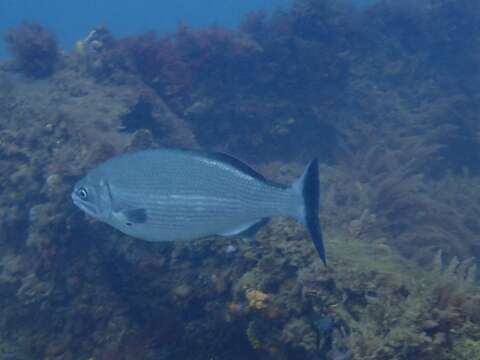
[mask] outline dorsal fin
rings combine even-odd
[[[261,174],[242,161],[230,155],[224,153],[218,152],[211,153],[205,153],[205,156],[214,160],[217,160],[228,164],[234,168],[258,180],[265,182],[267,181],[265,177]]]
[[[187,153],[193,156],[199,157],[204,159],[208,159],[226,164],[239,171],[257,180],[265,183],[271,186],[283,189],[285,189],[289,187],[267,179],[261,174],[244,162],[232,156],[225,153],[219,152],[211,152],[199,150],[187,149],[175,149],[171,151],[180,151],[184,153]]]
[[[266,179],[262,174],[261,174],[244,162],[230,155],[224,153],[218,152],[200,152],[201,155],[207,158],[225,163],[236,169],[241,172],[253,178],[272,186],[284,189],[288,187]]]

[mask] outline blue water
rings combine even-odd
[[[0,0],[0,35],[2,39],[6,30],[26,20],[38,22],[56,33],[61,47],[69,48],[78,40],[84,38],[90,30],[99,25],[105,25],[115,34],[121,36],[151,30],[162,32],[174,30],[179,23],[187,23],[195,27],[205,26],[211,24],[220,24],[231,27],[237,25],[244,14],[257,9],[269,10],[289,4],[290,0],[204,0],[200,1],[186,0],[178,0],[162,1],[156,0],[130,1],[113,1],[85,0],[81,1],[61,0]],[[3,39],[0,43],[0,56],[4,57],[6,53],[5,45]]]

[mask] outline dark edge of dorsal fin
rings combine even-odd
[[[247,164],[240,160],[230,155],[224,153],[218,152],[207,153],[209,152],[205,153],[206,157],[211,159],[220,161],[228,164],[234,168],[258,180],[266,182],[267,180],[265,177]]]
[[[177,149],[175,150],[190,154],[193,156],[195,156],[216,161],[222,162],[251,177],[257,180],[274,187],[283,189],[287,189],[288,186],[271,181],[265,178],[265,177],[243,161],[228,154],[220,152],[211,152],[202,150],[184,149]]]
[[[289,187],[272,181],[267,179],[261,174],[244,162],[232,156],[225,153],[217,152],[205,152],[204,156],[211,159],[216,160],[223,162],[244,173],[262,182],[271,186],[283,189],[285,189]]]

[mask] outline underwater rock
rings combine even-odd
[[[84,56],[90,51],[99,51],[104,48],[111,48],[115,46],[115,40],[111,33],[104,27],[99,27],[89,32],[85,39],[76,42],[75,49],[80,55]]]
[[[98,80],[103,80],[112,77],[114,73],[121,65],[121,59],[116,48],[116,41],[110,32],[104,27],[98,27],[90,32],[85,38],[85,39],[77,41],[75,45],[75,50],[82,68]]]
[[[422,327],[426,332],[432,331],[438,328],[440,325],[437,321],[429,319],[423,322]]]
[[[69,344],[66,342],[64,342],[60,339],[53,342],[50,342],[47,346],[45,352],[45,357],[49,359],[53,359],[60,358],[67,359],[70,357],[69,356],[65,354]]]
[[[19,255],[10,254],[6,254],[1,258],[0,263],[0,283],[15,283],[19,281],[24,276],[29,272],[30,268],[29,264],[25,258]]]
[[[16,295],[19,301],[24,304],[28,304],[33,302],[37,302],[46,297],[50,294],[53,289],[53,285],[42,281],[34,274],[30,274],[21,279],[21,287],[17,290]]]
[[[176,299],[183,300],[187,299],[191,294],[192,293],[192,289],[189,285],[185,284],[181,284],[172,289],[171,293]]]
[[[318,343],[317,334],[310,324],[303,319],[293,319],[286,324],[283,329],[282,334],[282,341],[287,344],[293,347],[299,347],[303,349],[308,352],[315,352],[318,347]]]
[[[204,114],[210,111],[214,104],[211,100],[205,98],[196,101],[187,108],[184,111],[184,116],[188,118],[192,118],[199,117]]]
[[[59,186],[62,182],[61,176],[57,174],[52,174],[47,177],[46,182],[48,187],[53,188]]]
[[[230,244],[231,245],[228,245],[226,249],[225,248],[225,252],[228,254],[231,254],[237,251],[237,248],[234,246]]]
[[[151,131],[147,129],[141,129],[136,131],[133,135],[133,137],[129,145],[128,146],[128,150],[137,151],[149,149],[154,147],[154,140],[153,135]]]

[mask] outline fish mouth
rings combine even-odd
[[[71,197],[74,204],[76,206],[89,215],[96,218],[98,216],[96,208],[91,203],[83,201],[77,196],[75,192],[72,192]]]

